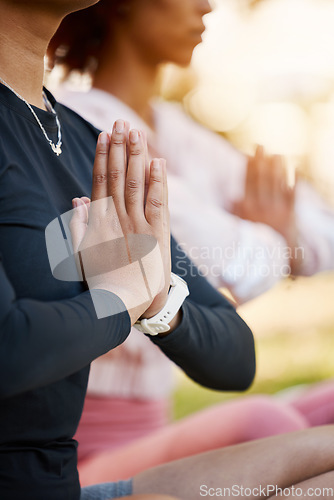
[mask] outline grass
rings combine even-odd
[[[262,393],[271,394],[299,384],[308,384],[334,377],[334,327],[322,327],[324,328],[311,329],[305,332],[294,333],[290,331],[278,332],[268,337],[261,337],[256,341],[257,359],[257,374],[253,385],[247,394],[256,393]],[[207,406],[238,397],[243,397],[238,393],[227,393],[205,389],[192,381],[184,375],[179,372],[178,377],[178,385],[174,395],[174,414],[176,419],[180,418]]]

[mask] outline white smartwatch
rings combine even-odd
[[[154,336],[171,330],[169,324],[176,315],[185,299],[189,294],[187,283],[177,275],[171,272],[171,277],[170,288],[166,304],[161,311],[152,317],[139,320],[134,324],[134,327],[141,332]]]

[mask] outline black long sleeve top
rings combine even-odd
[[[57,500],[77,500],[80,490],[76,468],[76,444],[73,437],[81,414],[91,361],[124,341],[130,330],[129,317],[118,297],[105,291],[96,291],[100,299],[108,303],[113,313],[110,317],[97,320],[91,297],[80,282],[58,281],[52,275],[47,256],[44,232],[48,223],[60,214],[70,210],[72,197],[90,194],[92,168],[98,131],[73,112],[55,102],[52,95],[48,95],[60,119],[63,137],[63,153],[58,158],[52,151],[30,110],[8,89],[0,84],[0,253],[2,257],[0,269],[0,500]],[[169,336],[151,339],[198,383],[217,389],[245,389],[253,379],[255,367],[253,338],[250,331],[229,303],[203,279],[181,250],[172,242],[173,270],[189,282],[190,295],[184,304],[182,322]],[[56,142],[57,132],[54,116],[47,112],[35,109],[49,136]]]

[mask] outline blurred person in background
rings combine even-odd
[[[281,157],[267,157],[261,147],[250,160],[225,140],[194,122],[179,106],[156,99],[157,78],[161,64],[170,62],[181,65],[189,64],[194,47],[200,42],[204,29],[203,16],[211,11],[208,0],[103,0],[95,6],[67,17],[51,42],[48,53],[51,65],[63,65],[69,76],[75,69],[92,77],[92,88],[87,92],[70,91],[65,86],[57,92],[58,98],[100,129],[108,129],[117,117],[125,117],[131,124],[146,131],[150,155],[166,157],[168,166],[169,200],[173,232],[195,264],[207,269],[207,277],[215,287],[227,287],[239,302],[244,302],[264,292],[287,274],[306,275],[332,268],[334,260],[334,213],[308,184],[301,181],[293,188],[289,188]],[[312,400],[296,409],[261,396],[247,398],[206,410],[169,426],[169,396],[171,392],[171,365],[147,340],[133,331],[122,347],[93,362],[84,412],[77,436],[79,443],[79,471],[84,484],[124,477],[150,466],[201,451],[270,435],[304,428],[310,425],[309,412],[314,409]],[[329,401],[327,393],[321,400],[322,418],[330,422],[333,416],[327,413]]]

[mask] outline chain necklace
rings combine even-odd
[[[10,90],[21,100],[26,104],[29,109],[36,120],[39,126],[51,148],[54,153],[58,156],[63,152],[61,148],[62,144],[62,140],[61,127],[57,114],[52,105],[48,99],[43,89],[43,99],[46,107],[48,111],[52,113],[55,117],[58,133],[58,140],[56,144],[49,138],[42,124],[34,110],[30,104],[20,95],[12,88],[0,77],[0,81]]]

